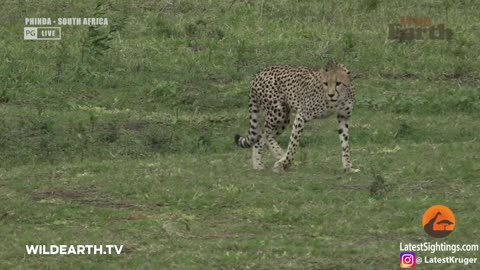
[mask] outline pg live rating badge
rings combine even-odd
[[[24,27],[24,40],[60,40],[61,38],[61,28],[59,27]]]

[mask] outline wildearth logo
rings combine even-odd
[[[446,28],[444,24],[432,25],[432,17],[422,17],[404,16],[400,18],[400,23],[395,23],[389,24],[388,39],[393,40],[405,41],[422,40],[430,39],[433,40],[450,40],[453,38],[453,34],[452,29]]]

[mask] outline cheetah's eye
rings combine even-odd
[[[326,86],[328,86],[328,83],[326,82],[322,83]]]
[[[342,83],[338,81],[336,83],[337,87],[338,86]]]

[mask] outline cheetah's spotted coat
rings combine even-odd
[[[278,160],[273,167],[274,171],[281,171],[288,168],[291,164],[298,147],[300,138],[305,124],[309,120],[317,118],[323,118],[335,113],[338,120],[338,131],[342,148],[342,158],[343,166],[346,171],[358,171],[352,167],[348,137],[349,121],[354,103],[355,95],[350,72],[342,65],[332,61],[327,64],[324,70],[314,70],[301,67],[273,66],[260,72],[252,82],[249,98],[250,128],[247,137],[242,137],[236,134],[235,141],[239,147],[246,148],[253,147],[252,161],[254,169],[263,169],[262,154],[266,144]],[[274,139],[283,132],[290,121],[290,114],[293,110],[296,114],[286,154]],[[265,110],[265,124],[263,130],[260,130],[259,117],[260,110]]]

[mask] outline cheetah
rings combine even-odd
[[[325,69],[315,70],[302,67],[280,66],[272,66],[260,72],[252,82],[249,97],[250,128],[247,136],[235,135],[235,143],[242,148],[252,148],[252,160],[254,169],[261,170],[265,168],[262,159],[262,154],[265,146],[269,147],[277,160],[272,169],[277,173],[290,167],[295,156],[304,127],[306,122],[317,118],[325,118],[335,113],[338,121],[338,132],[341,144],[343,169],[347,172],[356,172],[360,170],[353,168],[350,155],[349,134],[349,123],[355,99],[354,87],[351,83],[353,79],[350,71],[341,64],[337,64],[334,60],[326,64]],[[290,122],[290,115],[292,111],[296,113],[287,149],[285,153],[275,139],[283,132]],[[264,129],[260,130],[259,116],[260,110],[265,111]]]

